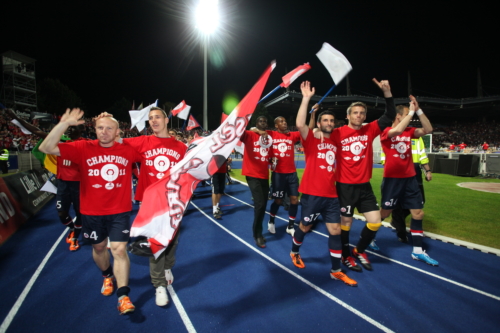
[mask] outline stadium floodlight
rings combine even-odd
[[[203,40],[204,52],[204,89],[203,93],[204,97],[203,102],[203,126],[204,130],[208,131],[207,98],[207,56],[208,40],[209,36],[215,32],[219,23],[218,0],[201,0],[195,10],[196,26],[202,33],[204,36]]]

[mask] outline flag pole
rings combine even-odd
[[[317,104],[316,102],[316,104],[320,105],[322,102],[331,92],[336,86],[335,83],[328,91],[320,100]],[[313,112],[313,108],[312,108],[309,113],[312,113]]]
[[[263,101],[275,92],[281,87],[281,84],[279,85],[266,95],[260,100],[257,104],[261,103]]]

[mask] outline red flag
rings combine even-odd
[[[292,83],[301,75],[310,69],[311,69],[311,67],[308,62],[304,64],[299,66],[284,76],[282,78],[283,82],[279,85],[285,88],[289,86]]]
[[[197,184],[201,181],[207,179],[216,172],[232,151],[243,134],[270,75],[275,66],[273,62],[245,97],[221,126],[208,137],[202,137],[192,142],[185,157],[178,163],[167,171],[164,177],[147,188],[144,194],[144,199],[131,229],[131,237],[144,236],[150,238],[152,252],[157,257],[163,252],[175,235],[182,219],[183,214]],[[163,248],[157,244],[163,244]]]
[[[200,125],[192,115],[190,115],[189,118],[188,123],[186,129],[189,130],[199,127],[201,127]]]
[[[191,106],[187,105],[184,100],[172,110],[172,114],[177,117],[185,120],[189,117],[188,116]]]

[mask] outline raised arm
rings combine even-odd
[[[12,118],[18,121],[21,125],[34,134],[41,138],[45,138],[47,135],[47,133],[41,130],[37,127],[33,125],[18,117],[15,112],[9,109],[6,109],[7,114]]]
[[[385,112],[378,120],[379,127],[383,131],[386,127],[390,127],[396,116],[396,110],[389,82],[388,80],[383,80],[379,82],[377,79],[373,78],[372,80],[382,91],[384,95],[386,102],[386,108]]]
[[[312,113],[311,114],[308,127],[312,130],[316,127],[316,112],[318,111],[319,107],[319,105],[317,104],[315,104],[312,109],[313,109]]]
[[[315,87],[311,88],[309,81],[304,81],[301,85],[301,89],[303,97],[298,112],[296,119],[296,125],[303,139],[306,139],[310,128],[306,125],[306,121],[309,103],[311,98],[315,93]]]
[[[76,126],[84,123],[85,121],[80,119],[83,117],[83,111],[78,108],[76,108],[71,110],[67,109],[65,113],[62,117],[60,121],[48,134],[44,140],[39,147],[39,150],[47,154],[50,154],[60,156],[60,152],[58,146],[61,137],[68,128],[70,126]]]
[[[415,105],[416,114],[417,114],[422,125],[422,128],[417,128],[414,133],[415,137],[421,137],[427,134],[428,134],[432,133],[433,129],[433,128],[429,120],[423,112],[419,107],[418,102],[414,96],[410,94],[410,99]]]
[[[388,137],[391,138],[401,134],[406,128],[409,124],[415,112],[415,102],[411,100],[409,110],[409,114],[403,118],[399,124],[393,128],[390,129],[388,133]]]

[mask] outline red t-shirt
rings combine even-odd
[[[489,145],[486,143],[482,145],[483,150],[488,150],[489,149]]]
[[[464,143],[460,144],[459,146],[461,150],[465,149],[466,146],[468,146]]]
[[[456,145],[455,147],[455,145],[450,145],[449,149],[451,150],[455,150]]]
[[[142,158],[138,184],[136,190],[135,200],[142,201],[144,192],[147,187],[162,178],[166,172],[183,158],[187,149],[186,145],[172,137],[166,138],[159,138],[153,135],[143,136],[125,139],[123,140],[124,144],[129,145],[134,148],[137,153],[141,154]]]
[[[382,147],[386,156],[386,159],[384,167],[384,178],[407,178],[415,176],[416,174],[415,168],[413,162],[411,146],[411,139],[415,138],[414,133],[417,128],[406,128],[400,135],[390,138],[388,137],[388,133],[391,128],[389,127],[382,132],[380,139]]]
[[[332,134],[332,140],[338,148],[336,178],[338,182],[349,184],[360,184],[369,182],[372,176],[373,160],[373,141],[381,132],[377,119],[358,130],[353,129],[346,125],[334,130]]]
[[[285,133],[273,132],[272,133],[273,142],[272,147],[272,156],[277,158],[278,162],[276,167],[274,171],[278,173],[291,173],[296,172],[294,157],[294,144],[302,138],[299,131]]]
[[[316,196],[333,198],[338,197],[335,184],[335,157],[337,152],[337,148],[334,143],[330,138],[325,138],[322,144],[320,139],[315,139],[313,133],[310,129],[306,140],[302,140],[306,160],[306,164],[301,182],[299,188],[298,192]]]
[[[123,144],[115,143],[112,147],[106,148],[100,146],[98,140],[90,141],[79,141],[68,143],[61,143],[58,145],[62,158],[72,161],[79,165],[81,175],[80,184],[80,209],[82,214],[89,215],[100,215],[98,216],[117,214],[132,211],[131,192],[132,166],[133,162],[139,162],[141,157],[129,146]]]
[[[228,169],[227,164],[227,159],[215,173],[217,174],[218,173],[225,173],[223,174],[227,173]]]
[[[57,160],[57,174],[56,178],[66,181],[80,181],[80,175],[79,166],[69,160],[64,159],[58,155]],[[88,139],[80,138],[75,141],[84,140]],[[65,141],[68,142],[74,142],[72,141]]]
[[[262,179],[269,179],[269,172],[268,167],[270,155],[270,147],[267,148],[261,147],[260,135],[251,131],[247,130],[243,134],[240,139],[245,145],[242,170],[242,175]],[[270,132],[274,135],[275,132]]]

